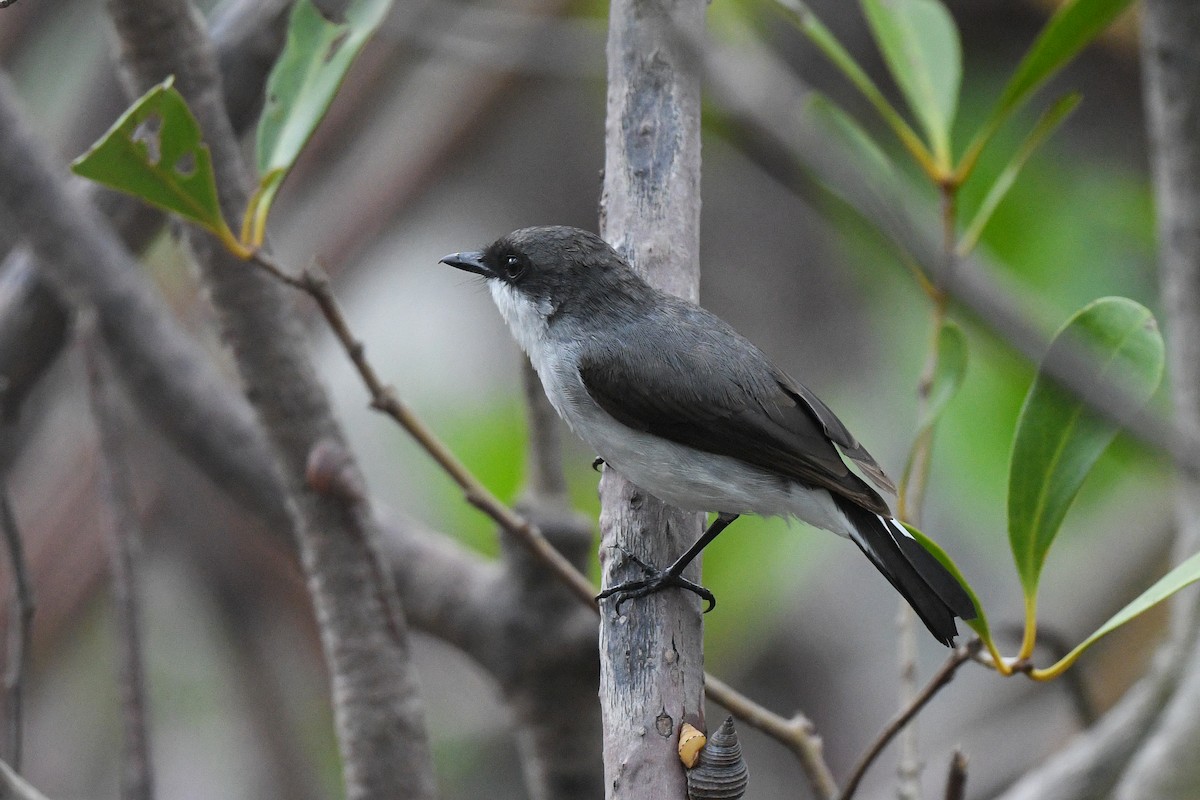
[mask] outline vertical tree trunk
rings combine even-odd
[[[1200,6],[1190,0],[1147,0],[1143,8],[1142,48],[1147,119],[1157,211],[1161,293],[1168,337],[1174,417],[1177,428],[1194,439],[1200,432],[1200,59]],[[1186,658],[1183,676],[1175,693],[1118,785],[1115,796],[1123,800],[1195,798],[1200,776],[1196,753],[1200,745],[1200,722],[1195,711],[1200,698],[1200,648],[1196,647],[1197,590],[1190,590],[1174,600],[1173,636],[1180,658]],[[1200,541],[1200,475],[1180,470],[1176,490],[1176,559],[1195,553]]]
[[[683,42],[701,39],[706,5],[702,0],[613,0],[610,15],[605,177],[601,213],[601,234],[654,285],[694,301],[698,296],[700,133],[700,82],[698,70],[686,55]],[[681,798],[685,796],[684,771],[675,751],[679,727],[685,720],[703,728],[703,671],[702,628],[699,599],[689,592],[669,590],[628,603],[617,617],[610,602],[603,603],[600,639],[606,797]],[[637,568],[621,556],[621,548],[654,565],[665,566],[682,553],[702,532],[703,516],[671,509],[607,469],[600,483],[604,585],[637,576]],[[698,558],[689,577],[698,581]]]

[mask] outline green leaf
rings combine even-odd
[[[954,120],[962,74],[961,47],[957,31],[952,18],[940,0],[862,0],[864,13],[893,77],[925,131],[939,164],[948,170],[950,163],[950,132]]]
[[[938,171],[937,166],[925,145],[904,119],[886,98],[862,68],[829,30],[802,0],[779,0],[782,6],[791,12],[799,28],[867,99],[925,172],[934,176]]]
[[[965,337],[961,329],[953,321],[946,321],[938,334],[937,345],[937,359],[928,394],[917,425],[919,431],[933,426],[961,386],[965,376],[967,365],[967,347]]]
[[[1021,170],[1035,151],[1077,106],[1081,99],[1079,93],[1072,93],[1059,99],[1043,114],[1020,147],[989,189],[974,216],[959,241],[957,251],[959,255],[966,255],[973,250],[992,215],[1012,186]]]
[[[913,526],[901,521],[902,525],[910,532],[920,545],[926,549],[935,559],[943,565],[965,590],[975,607],[977,614],[976,619],[964,621],[980,638],[990,651],[996,652],[984,608],[977,595],[954,562],[937,543]]]
[[[310,0],[298,0],[292,14],[285,47],[268,80],[266,103],[258,130],[256,156],[261,183],[246,217],[262,220],[275,194],[306,143],[325,114],[347,72],[365,42],[381,23],[391,5],[391,0],[350,0],[343,21],[325,19]]]
[[[1067,511],[1088,472],[1116,434],[1118,426],[1094,413],[1084,402],[1055,383],[1041,368],[1028,394],[1018,420],[1011,456],[1008,501],[1008,522],[1010,543],[1028,605],[1032,606],[1044,560]],[[1134,400],[1146,402],[1162,380],[1165,347],[1152,314],[1139,304],[1126,298],[1112,297],[1096,300],[1075,314],[1056,336],[1045,359],[1049,361],[1061,353],[1081,352],[1094,358],[1098,377],[1124,388]]]
[[[872,173],[873,178],[886,181],[894,181],[896,177],[891,161],[873,137],[851,116],[840,107],[818,92],[814,91],[810,95],[806,105],[806,111],[812,115],[815,121],[831,134],[839,144],[845,146],[857,163],[866,165]]]
[[[960,176],[964,177],[973,167],[979,153],[1007,118],[1053,75],[1080,52],[1085,46],[1104,30],[1131,4],[1132,0],[1069,0],[1060,7],[1043,29],[1007,84],[989,118],[970,145],[960,167]]]
[[[213,232],[227,244],[238,245],[221,213],[209,150],[203,141],[200,128],[179,92],[173,88],[173,77],[169,77],[137,100],[91,148],[72,163],[72,170],[77,174],[175,213]]]
[[[1070,667],[1079,656],[1102,637],[1163,601],[1182,589],[1200,580],[1200,553],[1196,553],[1178,565],[1118,612],[1086,639],[1054,665],[1044,670],[1034,670],[1033,677],[1041,679],[1053,678]]]

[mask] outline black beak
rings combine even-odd
[[[473,251],[450,254],[442,258],[440,262],[465,271],[481,275],[485,277],[493,277],[493,272],[484,264],[482,251]]]

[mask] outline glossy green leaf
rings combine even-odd
[[[973,603],[977,613],[976,619],[964,621],[980,638],[990,651],[996,651],[990,632],[986,614],[983,606],[974,590],[953,561],[938,544],[919,530],[906,522],[900,522],[913,536],[937,561],[943,565],[965,590]]]
[[[1090,408],[1039,370],[1020,413],[1011,456],[1008,501],[1008,522],[1010,543],[1027,601],[1036,596],[1038,582],[1046,555],[1067,511],[1088,472],[1118,432],[1115,424],[1094,413]],[[1099,378],[1124,388],[1132,399],[1148,401],[1162,378],[1165,348],[1152,313],[1127,298],[1112,297],[1096,300],[1075,314],[1056,336],[1046,357],[1050,361],[1060,352],[1091,355]]]
[[[889,69],[912,111],[920,121],[938,161],[948,169],[950,160],[950,134],[955,115],[962,74],[961,49],[958,33],[952,18],[940,0],[862,0],[864,13]]]
[[[935,424],[937,420],[958,391],[965,377],[967,365],[967,346],[965,337],[961,329],[953,321],[946,321],[938,334],[937,345],[937,360],[926,400],[918,424],[918,429],[923,430]]]
[[[1081,95],[1073,93],[1061,98],[1046,111],[989,189],[974,216],[961,237],[957,249],[959,255],[969,254],[977,244],[982,233],[995,210],[1011,188],[1021,170],[1036,150],[1077,106],[1081,99]]]
[[[256,157],[261,183],[246,217],[258,219],[259,227],[280,185],[324,115],[359,51],[382,21],[391,5],[391,0],[352,0],[347,4],[343,21],[333,21],[324,17],[311,0],[298,0],[292,13],[285,47],[269,78],[266,92],[267,98],[257,136]]]
[[[1102,637],[1163,601],[1182,589],[1200,580],[1200,552],[1193,555],[1178,565],[1118,612],[1086,639],[1054,665],[1044,670],[1035,671],[1034,678],[1053,678],[1072,665],[1079,656]]]
[[[900,114],[890,103],[862,68],[829,30],[802,0],[779,0],[780,4],[792,13],[799,28],[867,99],[922,168],[929,174],[936,173],[936,168],[929,150]]]
[[[1039,88],[1130,6],[1132,0],[1070,0],[1062,4],[1043,29],[1019,65],[1003,91],[989,118],[969,146],[960,168],[964,174],[970,172],[979,153],[1007,118]]]
[[[72,169],[77,174],[175,213],[215,233],[224,240],[234,239],[221,213],[208,147],[203,141],[199,126],[170,77],[138,99],[90,149],[73,162]]]

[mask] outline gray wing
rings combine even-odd
[[[619,342],[620,354],[593,348],[580,361],[580,377],[591,398],[610,415],[626,426],[714,454],[729,456],[811,486],[825,488],[876,513],[891,516],[886,501],[844,463],[838,448],[883,489],[895,490],[876,462],[826,405],[805,388],[773,365],[761,351],[716,317],[699,308],[680,304],[652,312],[653,337],[644,336],[646,319],[626,335],[604,336],[604,341]]]

